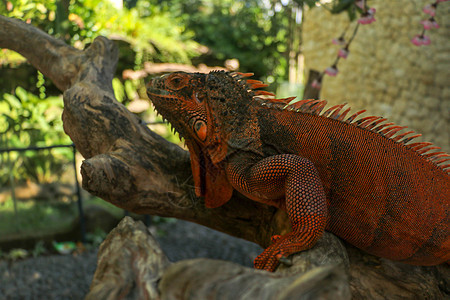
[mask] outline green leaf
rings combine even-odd
[[[15,92],[17,96],[22,102],[22,103],[26,103],[28,99],[28,94],[26,90],[19,86],[19,87],[16,88]]]
[[[134,99],[136,96],[136,88],[130,80],[126,80],[124,84],[126,94],[128,99]]]
[[[357,16],[356,12],[355,7],[349,7],[347,10],[347,12],[348,16],[351,21],[355,20],[357,17]]]
[[[117,78],[113,78],[112,82],[114,93],[116,98],[119,102],[123,102],[125,95],[124,87],[121,81]]]
[[[20,100],[16,97],[10,94],[4,94],[3,97],[6,100],[10,107],[10,109],[20,109],[22,106]]]
[[[354,0],[340,0],[336,3],[335,1],[331,10],[331,13],[336,14],[343,12],[352,7],[354,3]]]

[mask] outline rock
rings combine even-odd
[[[178,262],[169,267],[162,277],[159,287],[161,291],[161,299],[169,300],[176,299],[283,299],[350,299],[351,297],[346,275],[344,270],[336,265],[328,265],[312,269],[302,274],[295,274],[287,276],[259,270],[255,270],[232,263],[223,261],[204,259],[196,259]]]
[[[98,266],[96,271],[88,294],[85,299],[117,299],[121,298],[132,299],[157,299],[159,294],[157,285],[159,279],[167,266],[168,268],[169,262],[167,258],[159,247],[157,242],[149,233],[147,229],[142,222],[135,222],[129,217],[125,217],[114,230],[112,230],[100,247],[98,257]]]
[[[202,258],[185,260],[170,264],[156,241],[141,222],[136,222],[126,216],[117,227],[108,236],[99,249],[98,265],[87,299],[115,299],[119,297],[131,299],[267,299],[443,299],[449,296],[450,267],[446,265],[431,267],[412,266],[379,258],[365,253],[350,245],[343,245],[341,241],[331,233],[326,233],[312,249],[293,255],[291,267],[281,265],[275,273],[252,269],[232,262]]]

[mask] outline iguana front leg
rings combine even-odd
[[[278,265],[281,258],[297,252],[311,248],[321,236],[325,228],[327,219],[327,205],[324,191],[317,170],[311,161],[293,154],[282,154],[266,158],[254,164],[247,163],[240,158],[231,159],[227,166],[227,174],[230,182],[234,188],[253,200],[265,203],[286,209],[293,231],[285,235],[272,237],[273,244],[255,259],[254,264],[255,268],[274,271]]]

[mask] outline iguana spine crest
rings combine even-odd
[[[310,114],[324,117],[347,123],[372,132],[377,133],[398,143],[414,151],[425,159],[434,164],[448,174],[450,174],[450,163],[442,164],[450,159],[450,155],[443,151],[431,152],[432,151],[441,149],[441,147],[435,146],[429,142],[419,142],[408,144],[413,139],[422,136],[414,131],[399,132],[408,127],[396,125],[392,122],[384,123],[388,119],[378,116],[369,116],[358,119],[356,118],[367,110],[360,110],[345,119],[351,109],[350,107],[345,108],[347,103],[335,105],[322,112],[327,104],[327,100],[305,99],[306,100],[292,101],[297,97],[279,98],[281,99],[271,98],[262,98],[261,95],[268,96],[275,96],[274,94],[266,91],[256,90],[256,89],[268,86],[260,81],[251,79],[243,79],[253,75],[253,73],[242,73],[236,72],[231,74],[232,77],[236,78],[239,83],[243,84],[249,93],[253,94],[252,99],[260,102],[260,105],[280,110],[284,110]]]

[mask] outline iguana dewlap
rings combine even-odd
[[[292,226],[292,232],[282,236],[274,236],[272,245],[254,260],[255,267],[272,271],[277,267],[280,258],[312,247],[326,229],[357,247],[377,256],[419,265],[435,265],[450,260],[449,218],[450,164],[443,164],[450,156],[442,152],[437,152],[431,143],[409,143],[416,135],[412,132],[398,133],[405,128],[385,122],[384,118],[371,116],[360,119],[361,111],[348,117],[349,110],[340,104],[322,112],[326,102],[319,100],[304,100],[288,105],[292,99],[267,99],[268,92],[255,89],[267,86],[258,81],[245,79],[249,74],[216,71],[208,74],[176,72],[153,80],[148,84],[147,94],[159,113],[163,115],[185,139],[191,155],[191,163],[197,195],[205,197],[206,206],[212,208],[220,206],[229,200],[234,189],[251,199],[286,210]]]

